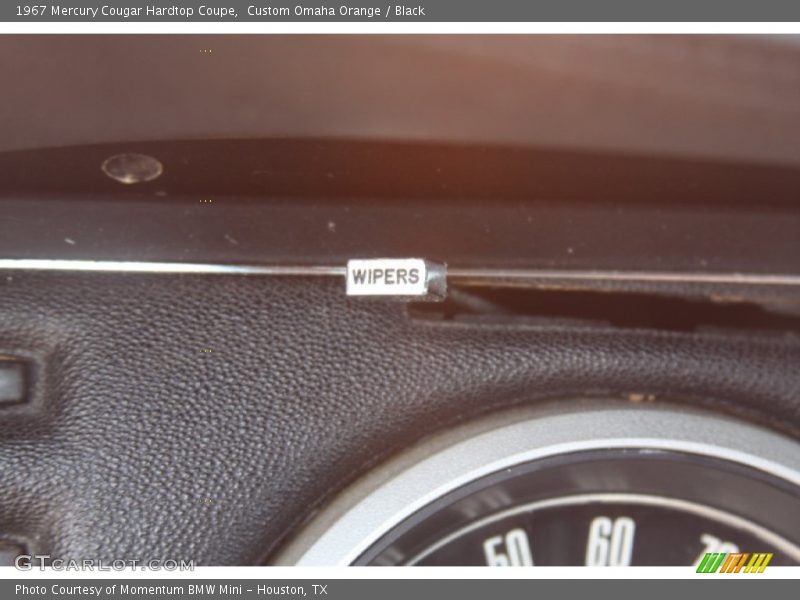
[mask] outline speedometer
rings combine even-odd
[[[794,528],[800,508],[795,490],[779,481],[748,469],[686,453],[626,450],[613,452],[581,453],[525,464],[488,477],[456,491],[424,509],[409,522],[386,535],[356,562],[364,564],[476,565],[506,566],[549,565],[622,566],[637,565],[689,565],[701,562],[707,553],[773,554],[772,564],[795,564],[800,561],[800,548],[782,534],[786,524]]]
[[[645,565],[686,565],[759,569],[771,565],[800,565],[800,451],[795,441],[767,430],[725,418],[686,411],[631,407],[507,415],[430,440],[351,489],[324,513],[285,551],[280,561],[302,564],[550,566],[561,565],[614,566]]]

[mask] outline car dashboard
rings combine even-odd
[[[760,555],[757,566],[800,564],[800,184],[796,74],[786,68],[800,51],[793,41],[677,36],[494,38],[403,37],[181,36],[49,36],[47,41],[6,35],[0,45],[29,58],[6,105],[13,109],[0,161],[0,556],[42,555],[65,560],[169,557],[205,565],[702,565],[710,554]],[[430,269],[420,296],[348,295],[348,263],[413,259]],[[67,50],[84,61],[73,84],[59,56]],[[179,101],[174,79],[195,95]],[[42,110],[48,98],[65,108]]]

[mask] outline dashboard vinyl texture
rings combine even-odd
[[[796,335],[727,331],[674,331],[521,320],[476,322],[416,318],[405,304],[347,300],[339,277],[5,272],[0,277],[0,354],[27,359],[31,402],[3,408],[0,423],[0,528],[26,542],[32,551],[62,558],[142,559],[166,557],[211,565],[257,564],[267,560],[287,537],[338,491],[398,450],[451,425],[499,409],[575,397],[662,402],[708,409],[762,424],[797,438],[800,430],[800,342]]]

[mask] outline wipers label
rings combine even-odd
[[[443,299],[446,289],[446,269],[443,265],[417,258],[396,259],[392,258],[382,258],[378,259],[352,259],[347,262],[347,284],[346,288],[348,296],[388,296],[415,299]]]

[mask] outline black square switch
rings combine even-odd
[[[0,408],[4,406],[25,402],[27,398],[26,366],[24,362],[12,359],[0,358]]]

